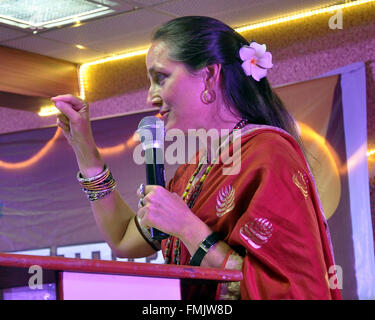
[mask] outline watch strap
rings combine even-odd
[[[219,233],[215,232],[211,234],[200,243],[199,247],[195,253],[191,258],[189,264],[189,265],[194,266],[200,266],[201,263],[204,257],[212,247],[215,243],[217,243],[220,239]]]

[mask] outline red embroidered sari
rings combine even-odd
[[[341,299],[340,291],[334,288],[330,289],[328,279],[328,271],[334,262],[327,224],[322,211],[315,183],[298,143],[288,134],[282,130],[271,127],[262,127],[254,130],[242,130],[240,154],[240,172],[233,175],[223,175],[223,163],[215,164],[207,178],[192,210],[204,222],[213,230],[222,234],[226,243],[233,249],[227,256],[221,267],[231,269],[231,257],[235,251],[243,258],[241,267],[244,279],[239,285],[240,299]],[[218,299],[230,298],[224,284],[217,285],[185,286],[183,298],[187,299],[209,297]],[[197,166],[187,164],[180,167],[169,184],[169,190],[182,195],[188,181]],[[181,242],[181,264],[189,264],[190,255],[185,246]],[[165,239],[162,243],[163,253],[166,243]]]

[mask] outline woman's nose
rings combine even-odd
[[[147,99],[146,103],[148,107],[152,108],[153,107],[161,107],[163,103],[163,102],[160,96],[152,93],[152,92],[149,91],[147,98]]]

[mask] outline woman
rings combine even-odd
[[[240,284],[185,286],[184,298],[210,297],[220,299],[340,299],[340,291],[331,289],[328,282],[328,270],[334,263],[327,227],[320,205],[314,181],[302,152],[294,122],[270,87],[266,78],[267,70],[272,67],[272,56],[260,45],[254,42],[250,43],[228,26],[217,20],[206,17],[181,17],[164,24],[155,32],[146,60],[150,85],[146,104],[159,108],[166,130],[179,129],[187,133],[189,129],[220,130],[227,129],[233,133],[224,138],[216,159],[199,158],[199,164],[182,165],[166,188],[155,186],[141,186],[137,193],[140,200],[139,210],[135,212],[124,202],[115,188],[115,182],[100,156],[94,142],[89,122],[88,105],[69,94],[52,98],[61,113],[57,121],[75,151],[80,171],[79,180],[87,193],[98,226],[115,254],[121,257],[142,257],[150,255],[160,248],[160,244],[149,237],[148,228],[153,227],[172,236],[160,243],[167,263],[199,265],[206,267],[241,269],[245,278]],[[223,149],[239,155],[240,165],[238,172],[223,175],[225,164],[220,155]],[[236,141],[241,143],[239,150],[235,150]]]

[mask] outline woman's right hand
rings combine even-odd
[[[89,107],[87,103],[79,98],[69,94],[61,95],[51,98],[57,108],[60,112],[57,117],[57,124],[62,130],[69,143],[70,143],[76,155],[80,171],[85,177],[93,176],[99,173],[103,170],[104,163],[100,156],[93,137],[89,116]]]

